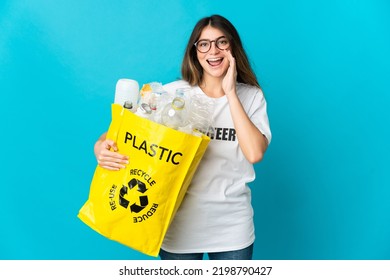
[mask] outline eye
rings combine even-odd
[[[217,43],[219,46],[226,46],[230,43],[229,42],[226,38],[222,38],[218,40]]]
[[[209,46],[209,42],[204,40],[202,40],[198,42],[198,46],[204,48],[204,47],[208,47]]]

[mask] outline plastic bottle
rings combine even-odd
[[[124,106],[125,102],[128,101],[132,103],[134,109],[138,103],[139,95],[139,85],[137,81],[130,79],[119,79],[116,84],[115,96],[114,103],[119,105]]]
[[[185,106],[185,102],[184,98],[180,97],[175,97],[171,103],[166,104],[166,105],[161,113],[161,118],[162,124],[168,127],[175,129],[186,126],[188,119],[188,114]]]
[[[137,109],[135,114],[144,118],[151,119],[152,115],[152,111],[149,105],[145,103],[142,103]]]
[[[194,94],[191,98],[191,111],[189,115],[189,121],[191,124],[194,134],[200,133],[211,136],[214,133],[212,125],[213,120],[213,116],[215,108],[215,102],[211,99],[199,94]]]

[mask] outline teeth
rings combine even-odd
[[[223,58],[211,58],[213,59],[208,59],[208,61],[209,61],[215,62],[220,60]]]

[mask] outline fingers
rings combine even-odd
[[[226,50],[227,56],[228,59],[231,65],[234,64],[235,64],[235,59],[232,54],[230,50]]]
[[[227,50],[225,51],[227,55],[226,57],[228,58],[229,62],[229,67],[228,72],[229,70],[231,74],[232,72],[234,79],[237,73],[236,65],[235,60],[235,59],[232,54],[230,50]]]
[[[117,152],[118,150],[116,143],[113,140],[107,139],[102,143],[104,144],[104,148],[107,150],[110,150],[112,147],[113,151]]]
[[[103,152],[98,156],[97,160],[99,165],[104,168],[111,170],[118,170],[126,167],[126,164],[129,164],[128,157],[124,155],[122,155],[116,152],[106,151],[107,152]]]
[[[119,166],[119,167],[109,165],[99,164],[99,166],[108,170],[117,171],[123,168],[124,167]]]
[[[226,58],[227,58],[229,62],[229,66],[222,82],[222,86],[225,93],[228,96],[235,92],[236,81],[237,77],[237,72],[236,67],[235,60],[230,50],[226,50]]]
[[[96,156],[99,166],[100,166],[109,170],[118,170],[126,167],[126,164],[130,163],[129,162],[129,157],[125,155],[118,153],[118,148],[115,142],[111,140],[107,139],[102,142],[100,150],[97,154]]]

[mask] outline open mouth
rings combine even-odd
[[[216,66],[220,66],[218,65],[222,64],[223,58],[209,58],[211,59],[207,59],[208,64],[214,67]]]

